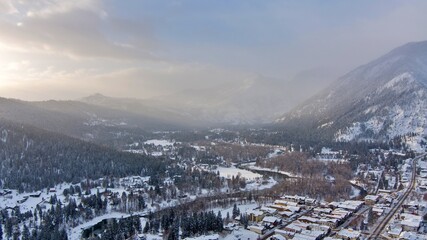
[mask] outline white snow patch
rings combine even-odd
[[[151,139],[153,140],[149,140],[145,142],[144,143],[144,144],[148,144],[148,145],[152,144],[156,146],[163,146],[161,147],[172,146],[175,142],[173,141],[165,140]]]
[[[410,73],[406,72],[395,77],[391,80],[388,82],[382,87],[377,90],[378,93],[381,92],[386,89],[392,89],[398,92],[402,91],[406,86],[415,81],[413,77]]]
[[[233,167],[229,168],[223,167],[219,167],[214,171],[219,171],[221,177],[230,178],[235,177],[238,175],[240,175],[240,177],[243,177],[248,180],[254,180],[262,178],[262,175],[246,170]]]

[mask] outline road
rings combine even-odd
[[[412,163],[412,174],[411,181],[408,187],[403,195],[387,214],[377,225],[370,236],[369,235],[368,239],[380,239],[381,234],[389,223],[398,210],[399,210],[406,199],[414,188],[416,181],[416,168],[417,160],[426,155],[426,154],[421,155],[415,158],[414,159]]]

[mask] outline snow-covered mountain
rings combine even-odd
[[[345,141],[365,139],[386,139],[412,133],[420,138],[426,135],[427,129],[427,41],[410,43],[393,50],[387,54],[365,65],[361,66],[340,78],[319,94],[299,106],[275,121],[289,127],[309,129],[329,134],[338,141]]]

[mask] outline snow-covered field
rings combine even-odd
[[[218,171],[219,172],[221,177],[230,178],[235,177],[238,175],[240,175],[240,177],[244,177],[246,179],[251,180],[255,180],[263,177],[261,176],[263,175],[246,170],[233,167],[228,168],[224,167],[218,167],[215,171],[215,172]]]

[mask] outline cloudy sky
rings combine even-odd
[[[334,76],[339,76],[359,65],[367,62],[406,42],[427,40],[427,1],[368,0],[348,1],[335,0],[327,1],[302,1],[218,0],[212,1],[188,0],[131,0],[123,1],[105,0],[0,0],[0,96],[31,100],[52,99],[75,99],[97,92],[113,96],[147,98],[164,95],[189,88],[204,88],[258,76],[265,76],[287,82],[300,73],[314,69],[326,69]]]

